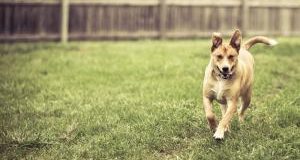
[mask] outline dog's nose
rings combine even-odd
[[[229,71],[229,67],[223,67],[222,70],[224,72],[228,72]]]

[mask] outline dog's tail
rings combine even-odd
[[[252,38],[251,38],[244,43],[244,46],[246,50],[250,49],[251,47],[257,43],[263,43],[267,45],[272,46],[276,45],[278,42],[276,40],[272,39],[262,36],[256,36]]]

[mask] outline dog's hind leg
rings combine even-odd
[[[227,105],[225,104],[221,104],[220,108],[221,106],[222,116],[223,118],[225,114],[227,109]]]
[[[206,98],[208,97],[203,97],[203,102],[205,113],[210,129],[214,131],[216,129],[217,125],[216,117],[215,116],[212,110],[212,99]]]
[[[239,121],[242,122],[244,121],[245,113],[246,109],[249,107],[251,100],[252,89],[248,89],[248,90],[243,96],[242,94],[241,101],[241,106],[238,113],[239,117]]]

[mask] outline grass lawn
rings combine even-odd
[[[72,42],[66,46],[55,43],[21,44],[0,44],[0,144],[0,157],[4,159],[26,158],[31,159],[211,159],[300,159],[300,39],[294,38],[279,38],[279,45],[273,48],[262,45],[258,45],[251,49],[256,61],[255,82],[253,100],[244,124],[239,124],[236,115],[232,121],[231,133],[227,134],[224,141],[218,142],[213,139],[213,133],[208,129],[202,106],[202,81],[205,67],[210,57],[210,40],[154,41],[88,42]],[[215,110],[220,118],[220,109],[216,103]]]

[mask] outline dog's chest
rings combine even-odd
[[[213,91],[214,97],[219,103],[226,103],[226,100],[224,94],[227,89],[226,85],[224,81],[217,81],[219,82],[215,83],[211,90]]]

